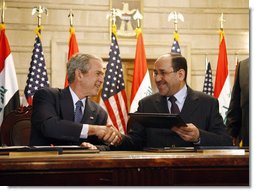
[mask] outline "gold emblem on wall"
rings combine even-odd
[[[116,18],[117,36],[120,38],[135,38],[136,34],[135,30],[137,26],[137,21],[135,21],[133,17],[138,9],[139,10],[142,12],[141,5],[141,0],[111,0],[111,8],[115,9],[116,13]],[[110,27],[111,29],[111,25],[110,23]]]

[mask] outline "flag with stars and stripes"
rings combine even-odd
[[[30,65],[28,76],[28,78],[26,82],[26,86],[24,91],[28,105],[32,105],[33,96],[37,90],[43,88],[43,87],[47,87],[50,85],[49,84],[46,67],[45,62],[42,45],[41,40],[40,29],[37,29],[36,31],[36,35],[33,52],[31,60]]]
[[[206,67],[205,76],[203,88],[203,92],[207,94],[212,96],[213,94],[213,85],[212,76],[212,72],[210,63],[206,57]]]
[[[109,58],[105,74],[104,83],[102,89],[101,97],[102,99],[101,103],[100,103],[103,108],[105,108],[108,113],[109,117],[109,122],[113,124],[121,133],[125,134],[126,132],[127,121],[128,117],[127,98],[125,88],[124,79],[121,60],[120,55],[120,53],[116,37],[114,32],[112,32],[111,45],[109,54]]]
[[[181,51],[179,43],[179,34],[176,32],[174,32],[174,40],[171,48],[171,52],[176,53],[182,54],[181,53]]]

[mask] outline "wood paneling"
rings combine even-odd
[[[219,150],[218,153],[210,154],[192,152],[180,153],[137,152],[115,151],[110,151],[91,154],[85,154],[67,155],[69,154],[48,157],[44,156],[24,157],[16,157],[0,156],[0,185],[10,186],[29,185],[56,185],[61,186],[68,185],[99,186],[104,185],[127,186],[175,186],[220,186],[249,186],[249,152],[242,155],[228,154],[222,154]]]

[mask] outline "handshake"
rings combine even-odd
[[[89,137],[90,135],[94,135],[98,137],[98,138],[102,140],[106,143],[110,145],[114,145],[116,146],[120,144],[122,139],[121,133],[112,125],[109,125],[109,124],[105,126],[101,125],[89,125],[89,129],[88,133]]]

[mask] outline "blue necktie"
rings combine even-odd
[[[75,105],[76,105],[75,115],[74,118],[74,122],[81,122],[83,114],[82,113],[82,108],[83,104],[82,101],[78,100],[80,101],[77,101]]]
[[[171,102],[171,114],[176,114],[180,113],[180,111],[177,104],[176,105],[176,100],[177,100],[174,96],[170,96],[172,97],[169,97],[169,101]]]

